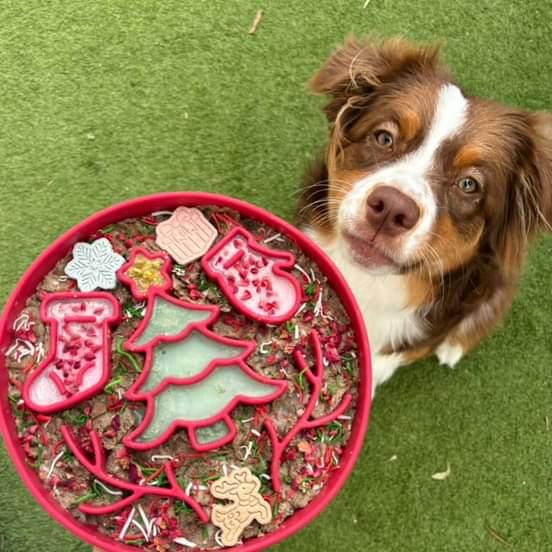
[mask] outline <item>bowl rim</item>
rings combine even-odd
[[[103,227],[128,218],[144,216],[159,210],[171,210],[180,206],[199,207],[211,205],[231,208],[250,218],[256,219],[289,237],[308,255],[316,262],[340,298],[350,318],[353,329],[357,337],[358,363],[361,377],[355,417],[352,432],[341,459],[341,469],[335,471],[320,493],[305,508],[298,510],[273,533],[247,541],[243,544],[220,550],[251,552],[265,549],[282,541],[304,528],[325,509],[341,490],[352,471],[362,449],[370,415],[372,382],[370,349],[365,324],[359,307],[349,286],[340,272],[324,251],[308,237],[289,223],[260,207],[235,198],[214,193],[200,192],[162,192],[126,200],[96,212],[65,232],[47,247],[28,267],[7,300],[0,319],[0,429],[8,452],[23,483],[46,512],[72,534],[83,540],[108,552],[135,552],[140,549],[112,540],[77,520],[57,503],[42,484],[35,471],[26,464],[23,451],[18,442],[16,429],[7,399],[8,379],[5,361],[5,354],[11,339],[12,325],[16,315],[35,290],[37,285],[59,260],[69,253],[75,243],[81,239],[88,238]]]

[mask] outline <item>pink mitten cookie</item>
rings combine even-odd
[[[283,323],[293,317],[299,308],[301,300],[301,288],[296,278],[287,271],[294,266],[295,258],[291,253],[268,248],[258,243],[248,231],[242,228],[235,228],[202,258],[202,266],[209,277],[217,282],[233,305],[247,316],[261,322],[275,324]]]

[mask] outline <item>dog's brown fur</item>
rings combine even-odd
[[[450,192],[438,191],[440,212],[431,240],[420,253],[419,262],[402,268],[409,276],[410,303],[424,312],[432,330],[424,340],[398,349],[390,346],[387,352],[402,351],[410,361],[428,355],[444,340],[461,344],[465,352],[471,350],[488,334],[510,307],[518,285],[529,242],[539,231],[550,228],[552,221],[552,116],[546,113],[535,114],[470,97],[471,112],[468,127],[439,154],[443,179],[451,174],[460,175],[469,168],[485,172],[485,188],[478,198],[467,203]],[[324,109],[330,125],[330,140],[325,153],[313,166],[307,176],[299,208],[298,223],[315,228],[319,234],[330,239],[335,231],[336,211],[342,198],[357,180],[387,161],[386,153],[373,148],[370,131],[383,114],[393,114],[397,122],[397,131],[404,139],[392,158],[409,152],[420,144],[434,108],[435,92],[439,84],[450,80],[449,71],[441,64],[438,46],[420,46],[401,40],[361,42],[352,37],[330,57],[311,82],[312,91],[330,97]]]

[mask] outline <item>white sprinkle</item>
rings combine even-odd
[[[337,465],[339,464],[339,460],[336,455],[334,451],[332,454],[332,458],[334,462],[334,465],[338,466]]]
[[[248,459],[251,454],[253,445],[253,441],[249,441],[248,445],[246,446],[247,445],[240,446],[240,450],[245,449],[245,452],[243,457],[242,460],[245,461]]]
[[[231,470],[237,470],[241,469],[237,466],[232,464],[229,466],[233,469]]]
[[[113,496],[118,496],[123,495],[123,492],[119,491],[115,491],[107,487],[107,486],[97,479],[93,481],[98,485],[104,489],[104,491]]]
[[[280,372],[282,373],[287,377],[285,378],[289,378],[289,374],[288,373],[284,368],[280,368]]]
[[[158,530],[157,525],[153,525],[153,537],[156,537],[158,534]]]
[[[149,539],[147,533],[145,529],[140,523],[133,519],[131,523],[138,528],[143,535],[145,539],[145,540],[149,542]]]
[[[228,475],[228,469],[226,464],[223,464],[222,467],[223,473],[226,478]]]
[[[337,417],[337,419],[342,420],[351,420],[352,418],[351,416],[345,415],[341,415]]]
[[[327,357],[323,357],[323,363],[324,367],[330,366],[328,365],[330,364],[329,361],[325,358]]]
[[[306,464],[307,471],[312,475],[314,472],[314,470],[311,464]]]
[[[397,460],[398,458],[399,457],[395,454],[391,456],[388,460],[388,462],[393,462]]]
[[[264,240],[263,243],[267,244],[273,241],[283,241],[283,238],[282,238],[280,233],[278,233]]]
[[[42,342],[39,342],[36,348],[36,355],[37,355],[36,359],[39,364],[44,358],[46,354],[45,351],[44,346]]]
[[[259,477],[266,480],[271,480],[271,477],[267,474],[260,474]]]
[[[61,282],[65,282],[69,279],[68,276],[62,275],[63,276],[59,276],[58,279]]]
[[[166,216],[170,216],[174,213],[172,211],[164,210],[160,210],[162,211],[158,211],[151,213],[151,216],[155,217],[159,216],[163,216],[168,215]]]
[[[208,491],[209,489],[209,487],[204,485],[197,485],[196,489],[199,491]]]
[[[62,451],[54,458],[48,471],[46,479],[49,480],[52,475],[56,465],[61,458],[65,453],[65,451]]]
[[[248,419],[241,420],[241,423],[246,424],[244,423],[249,423],[253,422],[255,418],[253,416],[252,418],[248,418]]]
[[[214,538],[215,540],[218,545],[223,548],[226,546],[222,541],[221,536],[223,531],[219,530],[215,533]]]
[[[18,347],[17,342],[17,340],[16,339],[16,343],[13,345],[6,351],[5,356],[10,356],[13,351]]]
[[[368,6],[371,0],[365,0],[363,7],[363,9],[366,9]]]
[[[298,310],[295,315],[296,317],[305,309],[306,305],[306,303],[303,303]]]
[[[315,276],[314,271],[311,267],[310,269],[310,273],[312,281],[315,281],[319,283]]]
[[[123,393],[121,389],[117,389],[116,392],[117,395],[119,400],[122,400],[123,396]]]
[[[311,283],[312,280],[308,273],[299,265],[295,263],[294,268],[296,269],[304,275],[309,283]]]
[[[173,540],[174,543],[191,548],[195,548],[199,546],[195,543],[190,541],[183,537],[178,537]]]
[[[27,313],[23,313],[14,321],[13,325],[13,329],[16,331],[20,331],[22,329],[26,331],[33,325],[34,325],[34,322],[30,322],[30,318],[28,314]]]
[[[21,399],[17,402],[17,406],[21,406],[25,404],[24,400],[22,399]]]
[[[135,513],[135,507],[132,507],[132,509],[118,537],[121,541],[123,540],[127,533],[131,523],[133,520]]]
[[[295,326],[294,335],[295,340],[298,341],[300,337],[299,327],[300,326],[296,324]]]
[[[271,348],[272,344],[272,341],[268,341],[263,343],[262,343],[259,348],[260,353],[263,354],[268,354],[270,351],[270,349],[266,351],[266,347],[270,346]]]
[[[261,436],[260,432],[255,429],[251,429],[251,433],[256,436],[259,437]]]
[[[194,485],[193,486],[193,482],[190,482],[186,488],[185,492],[187,496],[190,496],[192,490]]]
[[[151,457],[151,461],[154,462],[161,460],[170,460],[170,461],[174,460],[174,457],[169,455],[152,455]]]
[[[149,529],[150,523],[149,519],[146,515],[141,505],[139,504],[138,503],[137,507],[143,522],[144,526],[145,527],[147,531],[146,532],[147,535],[146,540],[148,540],[150,531],[150,527]]]
[[[147,530],[148,538],[153,534],[154,538],[156,535],[156,528],[155,523],[157,519],[158,518],[153,518],[150,522],[150,523]]]

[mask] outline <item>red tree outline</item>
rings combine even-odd
[[[81,512],[92,515],[103,515],[115,512],[135,503],[146,495],[164,496],[182,501],[194,510],[204,524],[210,520],[208,515],[198,502],[184,492],[178,483],[172,463],[168,462],[162,467],[170,485],[168,488],[140,485],[116,478],[107,472],[105,466],[105,454],[98,434],[93,430],[89,433],[94,453],[94,460],[90,461],[77,443],[71,429],[67,426],[62,426],[61,430],[63,437],[71,451],[83,466],[98,479],[115,488],[132,493],[130,495],[112,504],[105,506],[95,506],[84,503],[79,506]]]
[[[324,426],[335,420],[347,410],[352,400],[352,395],[348,393],[344,395],[339,405],[330,414],[314,419],[310,419],[318,401],[323,383],[324,366],[322,349],[319,334],[315,329],[310,334],[311,343],[314,350],[315,362],[314,370],[310,368],[306,361],[304,353],[296,349],[293,354],[296,363],[312,386],[311,394],[307,405],[304,411],[291,431],[286,434],[284,438],[280,439],[272,421],[265,416],[263,422],[272,444],[272,456],[271,471],[272,485],[275,492],[279,493],[282,489],[280,471],[282,454],[292,441],[301,431]]]

